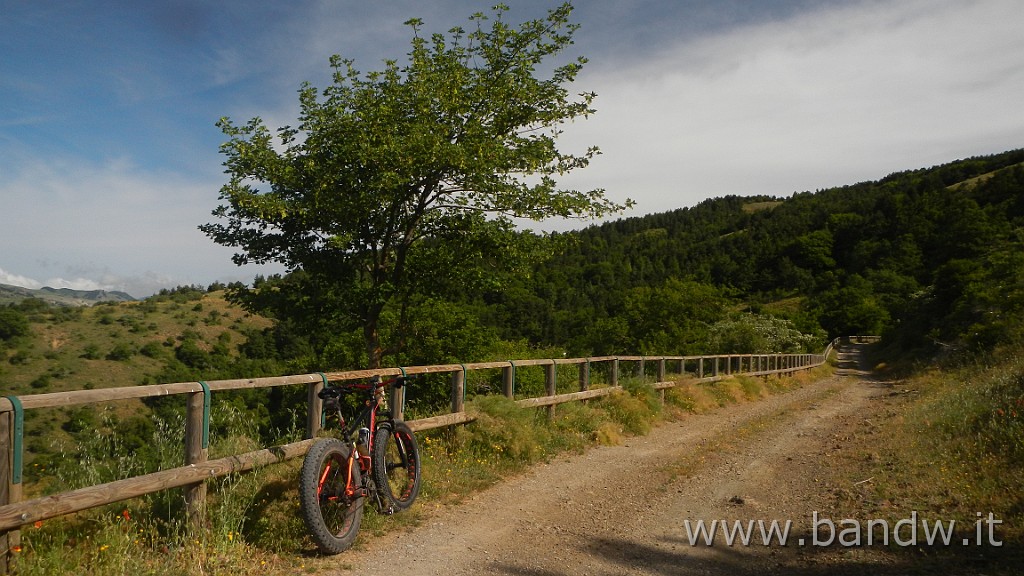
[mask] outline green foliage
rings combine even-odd
[[[181,304],[201,300],[206,292],[201,286],[179,286],[171,289],[162,289],[155,295],[148,299],[154,302],[165,302],[169,301]]]
[[[993,461],[1024,471],[1024,364],[1017,359],[983,370],[976,365],[928,385],[926,401],[916,408],[911,417],[915,425],[921,427],[922,442],[951,451],[955,459],[966,467],[991,466]]]
[[[136,354],[137,350],[130,344],[125,342],[119,342],[107,354],[105,358],[109,360],[118,361],[126,361]]]
[[[165,356],[164,347],[161,343],[152,341],[142,345],[139,349],[139,353],[149,358],[158,359]]]
[[[642,435],[648,433],[652,424],[652,415],[659,412],[652,410],[651,404],[643,399],[651,396],[635,396],[627,391],[621,391],[601,398],[600,403],[601,408],[608,413],[612,420],[620,425],[624,431],[631,435]]]
[[[228,221],[199,227],[217,243],[238,248],[234,262],[279,262],[296,276],[276,283],[276,293],[237,288],[233,296],[252,310],[284,319],[288,312],[310,332],[340,333],[361,330],[368,366],[378,367],[389,349],[399,350],[409,305],[418,297],[449,297],[465,290],[494,285],[502,271],[518,267],[534,258],[541,243],[533,235],[516,232],[512,218],[597,217],[624,208],[605,199],[601,189],[583,192],[558,188],[555,177],[586,166],[597,150],[592,148],[580,156],[559,152],[554,144],[563,124],[591,113],[592,94],[584,93],[574,100],[565,86],[575,79],[585,59],[549,68],[540,65],[570,44],[576,26],[568,22],[572,7],[564,3],[542,20],[526,22],[515,30],[501,19],[506,7],[496,6],[493,20],[479,13],[469,18],[473,29],[452,28],[447,35],[420,38],[421,20],[411,19],[412,48],[405,66],[388,59],[383,70],[362,74],[350,60],[332,56],[333,83],[322,91],[307,84],[299,91],[299,125],[278,130],[279,144],[258,117],[240,127],[224,117],[218,124],[230,140],[221,147],[230,181],[220,189],[223,203],[213,214]],[[319,353],[327,349],[328,342],[314,348]]]
[[[738,314],[721,320],[711,326],[706,353],[717,354],[788,353],[820,352],[821,342],[825,340],[824,333],[810,334],[803,333],[794,328],[793,322],[782,318],[752,314]]]
[[[92,360],[97,360],[103,357],[101,353],[99,345],[94,343],[90,343],[85,346],[81,355],[81,358]]]
[[[536,461],[545,454],[545,446],[548,434],[543,427],[537,425],[538,414],[536,410],[521,408],[508,398],[498,395],[476,397],[469,406],[478,416],[465,443],[466,448],[471,454],[489,456],[495,456],[515,462],[524,461]]]
[[[794,195],[790,199],[725,197],[707,200],[691,208],[610,222],[557,237],[561,250],[511,287],[480,297],[491,323],[501,326],[502,338],[565,347],[573,355],[629,353],[664,354],[721,349],[749,350],[767,345],[743,325],[729,343],[724,331],[735,310],[742,309],[791,321],[794,328],[819,340],[810,347],[816,349],[834,335],[883,334],[890,346],[931,356],[938,350],[977,354],[1024,335],[1024,149],[991,156],[968,159],[933,168],[897,173],[875,182]],[[701,301],[691,288],[704,286],[714,298]],[[775,302],[797,302],[797,307],[776,307]],[[748,207],[766,205],[772,209],[753,210]],[[714,337],[709,328],[721,321]]]
[[[693,352],[704,350],[709,325],[722,315],[726,300],[718,289],[712,286],[670,278],[663,285],[655,287],[635,287],[626,294],[623,314],[629,327],[630,336],[627,347],[617,352],[624,355],[628,349],[646,355],[662,354],[666,351]]]
[[[52,376],[48,374],[43,374],[36,378],[30,382],[30,386],[33,390],[38,391],[45,391],[50,385],[52,380]]]
[[[8,306],[6,307],[0,307],[0,341],[7,341],[18,337],[27,335],[29,330],[29,324],[28,319],[24,313],[13,307]]]

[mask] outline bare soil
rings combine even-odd
[[[892,391],[858,368],[859,349],[849,346],[840,356],[841,367],[833,376],[784,393],[663,424],[646,436],[628,439],[623,445],[594,448],[582,454],[562,456],[473,496],[470,500],[427,513],[421,525],[368,540],[337,558],[340,568],[323,574],[410,575],[610,575],[906,573],[906,559],[882,548],[811,547],[810,521],[815,510],[824,518],[839,512],[856,492],[857,481],[844,477],[843,461],[870,447],[875,429],[873,414]],[[684,522],[772,520],[792,520],[788,545],[763,545],[758,532],[753,545],[726,544],[720,530],[713,545],[691,545]],[[793,543],[804,537],[804,547]]]

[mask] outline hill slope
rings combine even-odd
[[[622,338],[613,348],[638,349],[645,338],[632,329],[654,314],[661,326],[671,326],[682,310],[658,312],[639,304],[653,292],[664,301],[684,281],[709,286],[753,312],[772,309],[772,302],[797,300],[801,305],[782,312],[807,333],[820,326],[830,335],[889,333],[906,348],[928,346],[925,337],[958,348],[986,348],[1017,330],[1010,319],[1024,307],[1020,255],[1024,253],[1024,149],[991,156],[960,160],[939,166],[891,174],[879,180],[782,198],[734,196],[707,200],[691,208],[611,222],[555,237],[568,247],[538,269],[518,288],[491,295],[485,301],[504,309],[495,318],[529,318],[529,322],[504,322],[506,338],[526,338],[534,342],[569,346],[571,354],[592,353],[593,342]]]
[[[45,287],[38,289],[32,289],[4,284],[0,284],[0,305],[20,302],[27,298],[37,298],[51,305],[64,306],[88,306],[102,302],[127,302],[137,300],[128,294],[120,291],[92,290],[76,290],[65,288],[58,288]]]

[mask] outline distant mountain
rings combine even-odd
[[[0,284],[0,304],[19,302],[27,298],[34,298],[42,300],[52,305],[65,306],[90,306],[102,302],[116,302],[135,301],[136,299],[127,293],[119,291],[93,290],[76,290],[65,288],[58,288],[45,287],[38,289],[31,289],[10,285]]]

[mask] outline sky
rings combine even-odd
[[[409,17],[423,18],[426,32],[443,32],[491,6],[496,0],[299,0],[287,2],[182,0],[142,2],[122,0],[0,0],[0,283],[30,287],[120,290],[139,298],[175,286],[251,280],[280,268],[239,267],[230,262],[234,249],[216,244],[196,228],[211,221],[225,177],[219,146],[227,139],[214,124],[223,116],[240,124],[259,116],[272,129],[296,123],[298,87],[306,80],[323,89],[329,82],[328,58],[335,53],[354,60],[362,72],[381,69],[384,58],[403,60],[410,47]],[[572,20],[580,24],[573,46],[558,62],[581,55],[589,59],[570,91],[597,93],[595,115],[567,126],[559,149],[577,153],[596,145],[603,151],[588,167],[561,180],[564,186],[577,189],[603,188],[612,201],[635,200],[635,208],[614,218],[665,212],[724,195],[786,195],[879,179],[891,173],[1024,147],[1024,8],[1015,0],[576,0]],[[507,0],[511,24],[545,16],[557,1]],[[533,227],[541,231],[580,229],[592,221],[547,221]]]

